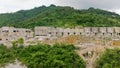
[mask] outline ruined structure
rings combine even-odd
[[[29,40],[27,39],[33,38],[33,31],[29,29],[20,28],[8,27],[4,27],[0,28],[0,44],[9,45],[11,44],[11,42],[20,38],[23,38],[25,40]]]
[[[48,27],[35,27],[35,36],[38,38],[42,39],[47,38],[60,37],[64,37],[72,35],[74,36],[75,35],[82,35],[87,36],[102,37],[113,37],[116,38],[114,37],[119,38],[120,36],[120,27],[91,27],[77,28],[71,28],[73,29],[67,28],[62,28]]]
[[[113,40],[117,39],[118,41],[120,38],[120,27],[92,27],[76,28],[63,28],[53,27],[39,26],[40,27],[35,27],[35,29],[34,30],[22,28],[6,27],[4,27],[0,28],[0,43],[2,44],[6,44],[6,45],[12,41],[16,40],[20,38],[22,38],[26,41],[31,39],[36,40],[52,39],[58,38],[60,37],[75,36],[79,35],[89,37],[104,38],[108,37],[109,38],[113,39]]]

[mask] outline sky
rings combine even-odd
[[[77,9],[86,9],[90,7],[98,8],[110,11],[115,12],[119,14],[120,14],[120,0],[0,0],[0,13],[4,13],[15,12],[20,10],[24,10],[31,9],[35,7],[38,7],[44,5],[48,6],[52,4],[54,4],[58,6],[58,5],[61,6],[69,6],[73,7]]]

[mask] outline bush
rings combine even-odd
[[[96,62],[96,68],[120,68],[120,49],[106,49],[106,50],[100,57]]]
[[[27,65],[25,66],[28,66],[28,68],[37,68],[41,67],[42,68],[42,67],[45,68],[49,68],[47,67],[52,68],[85,68],[85,63],[82,58],[81,58],[76,54],[74,50],[76,48],[72,45],[59,45],[61,44],[57,45],[57,44],[53,46],[47,45],[42,45],[40,44],[35,46],[31,46],[21,49],[23,50],[18,50],[19,53],[18,54],[19,60],[23,61],[21,62]]]

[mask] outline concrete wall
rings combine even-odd
[[[45,34],[47,37],[50,32],[50,36],[53,37],[60,37],[64,36],[62,37],[73,35],[78,35],[93,36],[97,36],[97,37],[101,36],[105,36],[105,37],[109,36],[110,37],[115,35],[119,36],[120,34],[120,27],[91,27],[77,28],[71,28],[73,29],[67,28],[61,28],[47,27],[37,27],[37,30],[35,27],[35,35],[39,34],[40,35],[43,33],[45,33]],[[49,31],[48,33],[46,32]],[[43,32],[42,31],[43,29]]]
[[[77,35],[91,36],[98,37],[102,37],[100,36],[107,37],[119,37],[120,39],[120,27],[92,27],[76,28],[71,28],[73,29],[69,28],[63,28],[49,27],[41,26],[39,27],[35,27],[34,32],[30,29],[20,28],[8,27],[4,27],[0,28],[0,41],[6,42],[7,41],[13,41],[18,39],[19,38],[23,38],[24,40],[28,40],[32,38],[33,40],[34,38],[37,39],[35,38],[42,40],[47,38],[52,39],[50,38],[64,37],[72,35],[72,36]]]
[[[25,40],[31,38],[33,38],[33,31],[29,29],[18,28],[10,27],[2,27],[0,30],[0,41],[12,41],[16,40],[20,38],[23,38]]]

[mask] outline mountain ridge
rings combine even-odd
[[[111,12],[104,10],[100,9],[96,9],[92,7],[88,9],[79,10],[77,9],[72,8],[74,7],[64,6],[59,6],[51,5],[47,7],[45,6],[38,7],[28,10],[21,10],[17,12],[13,13],[0,14],[0,27],[5,26],[24,27],[22,28],[34,28],[36,26],[50,26],[61,27],[65,27],[65,28],[67,27],[72,28],[76,26],[87,27],[109,27],[118,26],[119,28],[120,24],[120,15],[117,14],[113,12]]]

